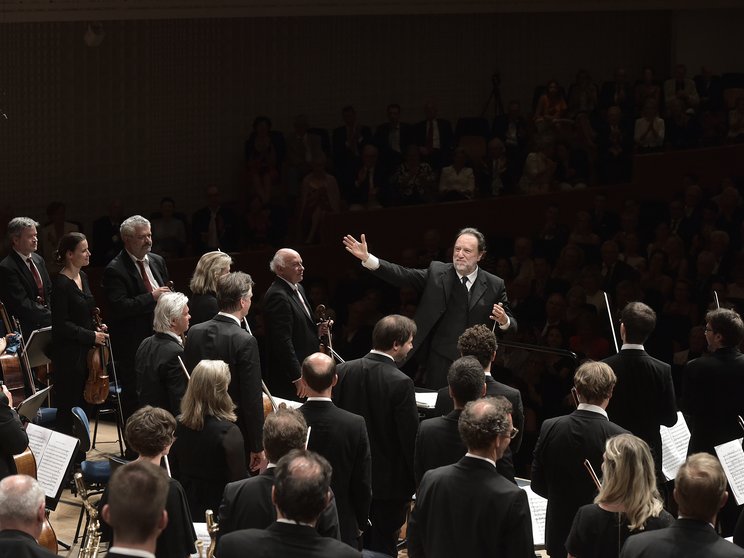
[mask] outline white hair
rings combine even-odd
[[[173,292],[169,293],[165,293],[159,297],[154,311],[153,328],[154,332],[165,333],[170,331],[173,320],[180,318],[183,314],[184,309],[188,303],[188,298],[183,294],[179,292]]]
[[[275,274],[277,274],[279,269],[286,267],[286,257],[288,253],[286,248],[282,248],[275,253],[269,264],[270,271]]]
[[[3,529],[6,523],[34,523],[39,509],[45,502],[45,494],[37,481],[28,475],[11,475],[0,481],[0,525]]]
[[[130,237],[134,235],[136,227],[143,226],[150,227],[150,221],[144,217],[140,215],[135,215],[128,218],[121,223],[120,228],[120,235],[123,237]]]

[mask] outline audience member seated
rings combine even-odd
[[[311,169],[312,161],[324,155],[320,136],[309,132],[309,123],[306,115],[301,114],[294,117],[293,124],[293,131],[286,140],[287,148],[284,171],[284,175],[289,207],[293,208],[300,195],[300,185],[303,178]]]
[[[728,127],[727,138],[729,142],[739,142],[744,141],[744,96],[743,96],[736,99],[735,107],[728,112]]]
[[[438,117],[438,108],[434,101],[428,99],[424,105],[425,120],[416,124],[413,130],[414,140],[419,147],[422,156],[432,167],[437,173],[448,162],[454,145],[454,136],[451,122]]]
[[[230,268],[233,263],[232,258],[226,253],[219,251],[212,251],[202,255],[198,261],[189,285],[192,295],[189,300],[190,315],[190,327],[205,322],[213,318],[219,311],[216,294],[218,278],[230,272]]]
[[[720,111],[723,104],[723,93],[721,76],[713,74],[712,69],[708,66],[702,66],[700,73],[694,77],[694,82],[700,101],[700,111]]]
[[[589,175],[589,163],[584,152],[572,148],[567,141],[561,140],[556,143],[555,150],[556,169],[555,174],[555,178],[559,188],[565,190],[584,188],[587,186]]]
[[[557,125],[559,120],[566,119],[568,108],[562,88],[555,80],[550,80],[547,85],[545,93],[540,96],[536,106],[534,120],[538,132],[542,132]]]
[[[430,165],[422,161],[419,149],[416,145],[410,144],[405,149],[405,159],[393,173],[390,179],[391,203],[395,205],[408,205],[421,204],[434,198],[434,191],[436,187],[436,176]]]
[[[634,141],[636,149],[639,153],[646,153],[659,150],[663,147],[665,139],[665,121],[658,116],[658,105],[651,99],[647,99],[644,105],[641,117],[636,119],[634,133]]]
[[[335,177],[328,173],[326,169],[327,161],[325,156],[321,154],[311,162],[311,171],[303,177],[300,193],[299,222],[299,237],[302,242],[307,243],[317,242],[319,226],[327,215],[340,212],[341,206],[340,191]]]
[[[353,182],[357,168],[361,161],[361,155],[363,147],[372,141],[372,135],[369,127],[358,124],[355,109],[349,105],[342,109],[343,126],[338,127],[333,130],[332,139],[333,159],[337,177],[342,185]]]
[[[355,168],[353,180],[342,185],[344,198],[350,210],[373,209],[388,205],[390,196],[390,191],[387,172],[379,161],[378,150],[374,145],[368,144],[363,147],[361,158]]]
[[[614,184],[620,182],[626,182],[630,180],[631,161],[633,144],[633,133],[629,128],[619,106],[613,105],[607,109],[606,122],[600,126],[598,135],[599,147],[599,174],[601,183]]]
[[[474,165],[475,180],[479,197],[486,197],[497,196],[511,190],[514,184],[512,181],[512,174],[503,141],[498,138],[493,138],[488,142],[485,157]]]
[[[153,216],[151,223],[153,239],[153,250],[165,258],[174,258],[183,257],[186,253],[186,245],[188,240],[185,220],[175,214],[175,202],[171,197],[166,197],[161,200],[160,207],[159,216]]]
[[[0,558],[46,558],[56,556],[56,552],[52,553],[37,542],[41,535],[44,522],[46,520],[44,491],[36,480],[26,475],[13,475],[4,478],[0,483]]]
[[[598,90],[596,86],[592,81],[590,74],[586,70],[582,69],[578,71],[575,82],[570,86],[568,94],[568,113],[571,117],[575,117],[579,112],[593,113],[598,104]]]
[[[60,263],[56,261],[56,251],[59,244],[59,240],[66,234],[70,232],[79,232],[80,228],[77,224],[66,221],[66,207],[64,203],[55,201],[49,204],[46,211],[49,220],[38,232],[39,251],[45,262],[48,272],[53,275],[60,271],[62,267]]]
[[[125,431],[126,445],[139,454],[135,462],[150,463],[159,467],[162,459],[166,458],[173,443],[177,420],[167,411],[158,407],[145,406],[134,413],[127,422]],[[194,543],[196,539],[193,522],[182,486],[176,479],[170,478],[165,509],[168,515],[167,525],[157,538],[156,558],[185,558],[197,552]],[[101,525],[102,540],[116,547],[118,541],[112,540],[113,534],[111,526],[103,519]],[[99,511],[109,502],[109,490],[107,486],[98,504]],[[197,518],[198,522],[204,518]]]
[[[393,168],[402,163],[404,154],[406,147],[414,141],[412,129],[411,125],[400,121],[401,117],[401,106],[395,103],[387,105],[387,122],[379,125],[375,131],[374,142],[380,151],[381,160],[386,168]]]
[[[556,164],[554,142],[552,137],[542,136],[536,140],[536,151],[529,153],[524,164],[523,173],[519,183],[519,189],[521,193],[530,194],[546,193],[551,190],[555,179]]]
[[[249,195],[258,196],[265,205],[279,203],[284,201],[280,186],[280,169],[282,164],[284,148],[283,138],[280,133],[271,131],[271,120],[264,116],[255,117],[252,134],[246,142],[245,151],[249,181],[248,188]]]
[[[219,188],[215,185],[211,185],[206,188],[207,205],[194,213],[192,219],[192,246],[194,255],[200,256],[208,251],[221,250],[227,252],[238,250],[239,234],[236,217],[230,208],[222,204]]]
[[[655,76],[653,68],[649,67],[643,68],[642,78],[635,84],[635,108],[637,113],[641,112],[647,99],[653,99],[659,106],[662,100],[661,93],[661,86]]]
[[[647,532],[668,527],[673,521],[673,516],[663,509],[663,502],[657,489],[654,465],[648,445],[641,439],[631,434],[621,434],[607,440],[602,467],[602,484],[594,503],[582,506],[576,514],[565,546],[570,556],[579,558],[599,555],[604,558],[617,558],[627,539],[640,532]]]
[[[700,126],[698,120],[684,111],[682,102],[677,98],[673,98],[667,104],[667,117],[665,120],[665,141],[667,145],[673,149],[690,149],[698,146],[701,133]]]
[[[123,249],[123,244],[120,235],[120,227],[123,217],[121,201],[115,198],[109,205],[107,215],[102,216],[94,221],[93,225],[91,263],[97,266],[104,266]]]
[[[505,146],[507,159],[512,170],[512,179],[515,184],[521,172],[527,150],[527,145],[529,132],[527,120],[521,115],[521,106],[519,102],[515,100],[509,101],[506,113],[495,117],[493,123],[493,136],[501,139]]]
[[[671,100],[677,98],[682,104],[683,110],[694,112],[698,107],[700,101],[696,86],[694,81],[686,76],[686,66],[683,64],[678,64],[675,68],[673,77],[667,79],[664,83],[664,93],[665,103],[668,105]]]
[[[454,152],[452,165],[442,168],[439,184],[439,193],[441,201],[455,201],[471,199],[475,196],[475,181],[473,169],[467,165],[467,155],[464,149],[458,147]]]
[[[600,93],[599,103],[601,108],[606,109],[612,106],[618,106],[622,112],[629,115],[633,114],[634,108],[635,98],[632,86],[628,80],[626,70],[622,67],[618,67],[615,71],[613,81],[608,81],[603,84]]]
[[[245,448],[242,434],[236,423],[235,405],[229,395],[230,372],[227,364],[221,361],[204,360],[200,362],[193,370],[189,384],[181,405],[181,413],[176,431],[176,439],[171,449],[171,468],[173,476],[182,484],[187,497],[192,517],[202,518],[208,508],[217,511],[226,483],[246,478],[247,474]]]

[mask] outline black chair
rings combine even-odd
[[[119,445],[120,452],[119,456],[124,457],[123,442],[122,419],[120,411],[120,405],[119,400],[121,392],[121,388],[114,382],[110,382],[109,389],[109,395],[106,401],[96,409],[96,420],[93,435],[91,449],[95,449],[99,422],[102,416],[114,414],[117,432],[117,441]]]

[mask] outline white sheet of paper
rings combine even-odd
[[[742,448],[742,439],[740,438],[715,447],[715,450],[727,478],[737,505],[744,503],[744,451]]]
[[[208,548],[211,541],[206,522],[199,523],[195,522],[193,525],[197,536],[197,540],[202,542],[204,551],[204,555],[206,555],[206,549]],[[192,558],[199,558],[199,552],[191,555]]]
[[[426,408],[431,409],[435,408],[438,392],[416,392],[415,395],[416,402],[418,407]]]
[[[677,416],[677,423],[671,427],[660,426],[660,431],[662,446],[662,470],[667,480],[672,480],[675,478],[679,468],[686,459],[691,434],[682,413],[678,411]]]
[[[525,491],[528,497],[528,502],[530,511],[532,526],[533,541],[535,548],[544,547],[545,543],[545,530],[546,518],[547,500],[532,491],[529,482],[519,478],[518,484],[521,489]]]
[[[273,396],[273,398],[277,406],[278,407],[281,403],[285,403],[287,407],[296,409],[302,406],[302,403],[296,401],[284,399],[279,397]]]
[[[67,471],[76,449],[78,440],[76,438],[29,423],[26,430],[29,440],[29,445],[37,463],[37,480],[47,496],[51,498],[55,498]]]

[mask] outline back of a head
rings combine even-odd
[[[277,507],[286,518],[297,522],[314,523],[327,505],[329,497],[329,492],[332,470],[327,460],[318,454],[302,449],[297,449],[291,451],[279,460],[274,475],[274,502]]]
[[[718,308],[707,313],[705,318],[707,323],[710,323],[713,334],[720,334],[722,338],[722,347],[732,347],[739,346],[744,336],[744,324],[740,315],[734,310],[723,308]]]
[[[169,480],[165,470],[147,461],[136,461],[118,468],[111,477],[108,487],[108,522],[112,527],[118,544],[140,544],[146,541],[156,533],[161,521],[169,489]]]
[[[453,397],[460,405],[464,405],[481,397],[483,393],[485,378],[483,367],[475,357],[471,356],[463,356],[452,363],[447,374],[447,379],[449,387]]]
[[[602,466],[603,480],[601,489],[595,500],[596,503],[621,504],[624,508],[630,530],[642,529],[649,517],[658,516],[664,506],[657,490],[654,463],[648,444],[641,439],[631,434],[621,434],[608,439],[605,446],[604,459]]]
[[[125,439],[128,447],[144,457],[154,457],[158,455],[173,443],[176,426],[176,419],[165,409],[148,405],[137,410],[127,421],[125,429]]]
[[[586,361],[579,366],[574,375],[574,385],[579,395],[588,403],[597,405],[610,398],[617,380],[616,376],[610,366],[602,362],[590,361]]]
[[[43,490],[35,479],[26,475],[12,475],[0,480],[0,529],[4,530],[12,528],[26,532],[32,531],[37,525],[37,515],[40,508],[45,503],[45,495]]]
[[[621,313],[621,318],[623,326],[625,330],[625,342],[633,344],[643,344],[648,338],[654,330],[656,323],[656,314],[650,307],[641,302],[629,302],[623,309]]]
[[[317,393],[323,392],[332,387],[334,379],[336,375],[336,368],[335,361],[330,357],[322,353],[315,353],[305,358],[301,368],[302,377],[310,389]]]
[[[157,301],[153,318],[153,330],[156,332],[165,333],[171,330],[174,322],[183,316],[184,309],[188,304],[188,298],[183,293],[177,292],[168,292],[162,294]]]
[[[277,463],[283,457],[293,450],[303,449],[306,443],[308,426],[301,412],[295,409],[280,407],[277,411],[268,415],[265,419],[263,433],[263,445],[268,460],[272,463]]]
[[[509,416],[512,411],[512,406],[503,396],[479,399],[469,402],[464,408],[458,422],[458,430],[463,441],[469,451],[478,450],[484,450],[491,446],[497,437],[509,431]]]
[[[496,337],[493,331],[483,324],[478,324],[467,329],[459,336],[457,344],[457,350],[461,356],[472,356],[477,358],[483,369],[487,368],[492,362],[494,354],[498,347]]]
[[[372,339],[373,349],[381,351],[387,351],[392,349],[395,343],[399,345],[403,345],[416,334],[416,326],[414,321],[407,317],[401,315],[393,314],[381,318],[376,324],[373,330]]]
[[[224,270],[228,271],[233,262],[231,258],[227,253],[219,251],[211,251],[202,255],[198,261],[191,280],[189,284],[189,288],[194,295],[204,294],[208,292],[212,292],[216,293],[216,282],[218,278]]]
[[[216,295],[219,310],[223,312],[234,312],[240,308],[240,300],[252,292],[253,281],[250,275],[242,272],[230,272],[218,278],[216,284]]]
[[[205,416],[212,416],[219,419],[233,422],[237,419],[234,412],[235,406],[228,392],[231,376],[228,364],[220,360],[202,360],[196,366],[193,371],[181,404],[181,410],[180,423],[194,430],[202,430]]]
[[[727,484],[726,477],[718,460],[710,454],[704,453],[698,453],[689,456],[685,462],[678,471],[675,481],[674,496],[678,506],[680,516],[707,522],[714,518],[723,504],[723,497]]]

